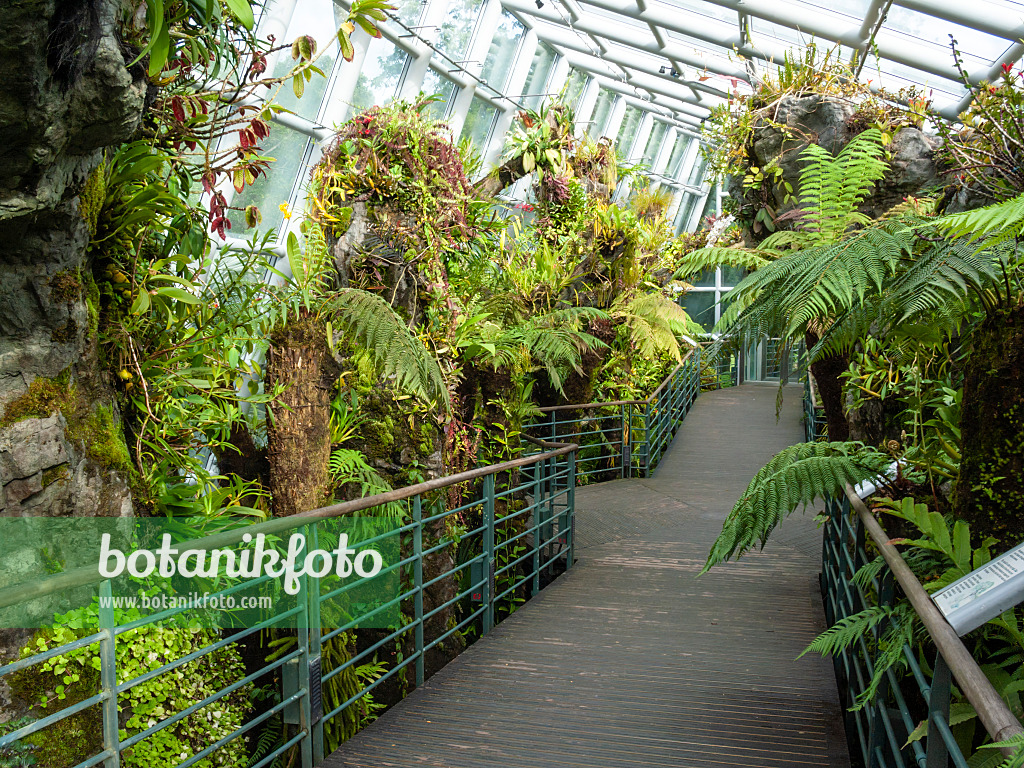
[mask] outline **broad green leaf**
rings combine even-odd
[[[168,297],[172,299],[186,304],[193,305],[202,303],[201,299],[185,290],[174,286],[168,286],[157,289],[158,295]]]
[[[145,313],[149,309],[151,304],[150,295],[146,290],[142,289],[134,300],[130,309],[131,314],[139,315]]]
[[[246,29],[251,30],[253,29],[255,22],[253,11],[248,0],[224,0],[227,6],[243,25]]]

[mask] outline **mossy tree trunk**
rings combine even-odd
[[[844,409],[841,374],[849,368],[849,358],[844,355],[832,355],[813,362],[810,367],[817,387],[817,392],[825,413],[828,429],[828,440],[833,441],[845,441],[849,439],[850,432]],[[819,341],[818,335],[808,330],[805,334],[805,342],[808,350],[812,349]]]
[[[999,538],[1004,548],[1018,544],[1024,536],[1024,378],[1024,307],[1018,306],[990,314],[971,335],[973,348],[966,363],[961,417],[962,461],[952,500],[954,517],[968,521],[977,542],[989,535]]]
[[[330,389],[337,368],[327,349],[324,329],[311,318],[307,317],[290,324],[272,334],[267,360],[266,383],[268,387],[283,385],[284,389],[268,420],[268,448],[270,488],[275,516],[288,516],[323,506],[329,489],[330,431]]]

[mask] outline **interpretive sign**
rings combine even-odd
[[[958,634],[962,636],[1024,600],[1024,542],[932,595],[932,600]]]

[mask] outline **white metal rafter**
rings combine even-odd
[[[550,44],[562,51],[575,51],[574,65],[596,74],[607,74],[594,60],[627,70],[627,81],[657,97],[707,109],[743,82],[756,78],[755,60],[771,66],[801,39],[839,44],[859,54],[861,61],[876,53],[884,76],[905,80],[916,72],[922,84],[955,96],[935,106],[947,117],[955,117],[967,102],[955,95],[965,93],[946,38],[967,28],[997,39],[986,41],[987,50],[965,50],[972,58],[968,79],[974,84],[997,76],[1003,63],[1012,63],[1024,56],[1024,8],[1010,0],[872,0],[861,17],[805,0],[540,0],[501,0],[503,6]],[[928,32],[915,34],[899,30],[887,20],[892,6],[919,19]],[[779,37],[768,31],[773,26],[788,30]],[[655,68],[650,61],[652,56],[662,62]],[[694,117],[696,112],[688,108],[683,114]],[[735,21],[724,18],[731,11]]]

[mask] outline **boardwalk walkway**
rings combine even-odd
[[[756,470],[777,450],[802,439],[799,390],[789,387],[780,422],[775,422],[776,387],[749,385],[701,395],[653,479],[618,481],[579,489],[577,496],[577,565],[326,761],[330,768],[432,766],[450,768],[642,768],[752,766],[769,768],[849,765],[831,663],[815,656],[794,659],[824,625],[817,580],[821,539],[810,517],[795,516],[781,526],[766,549],[695,579],[726,513]]]

